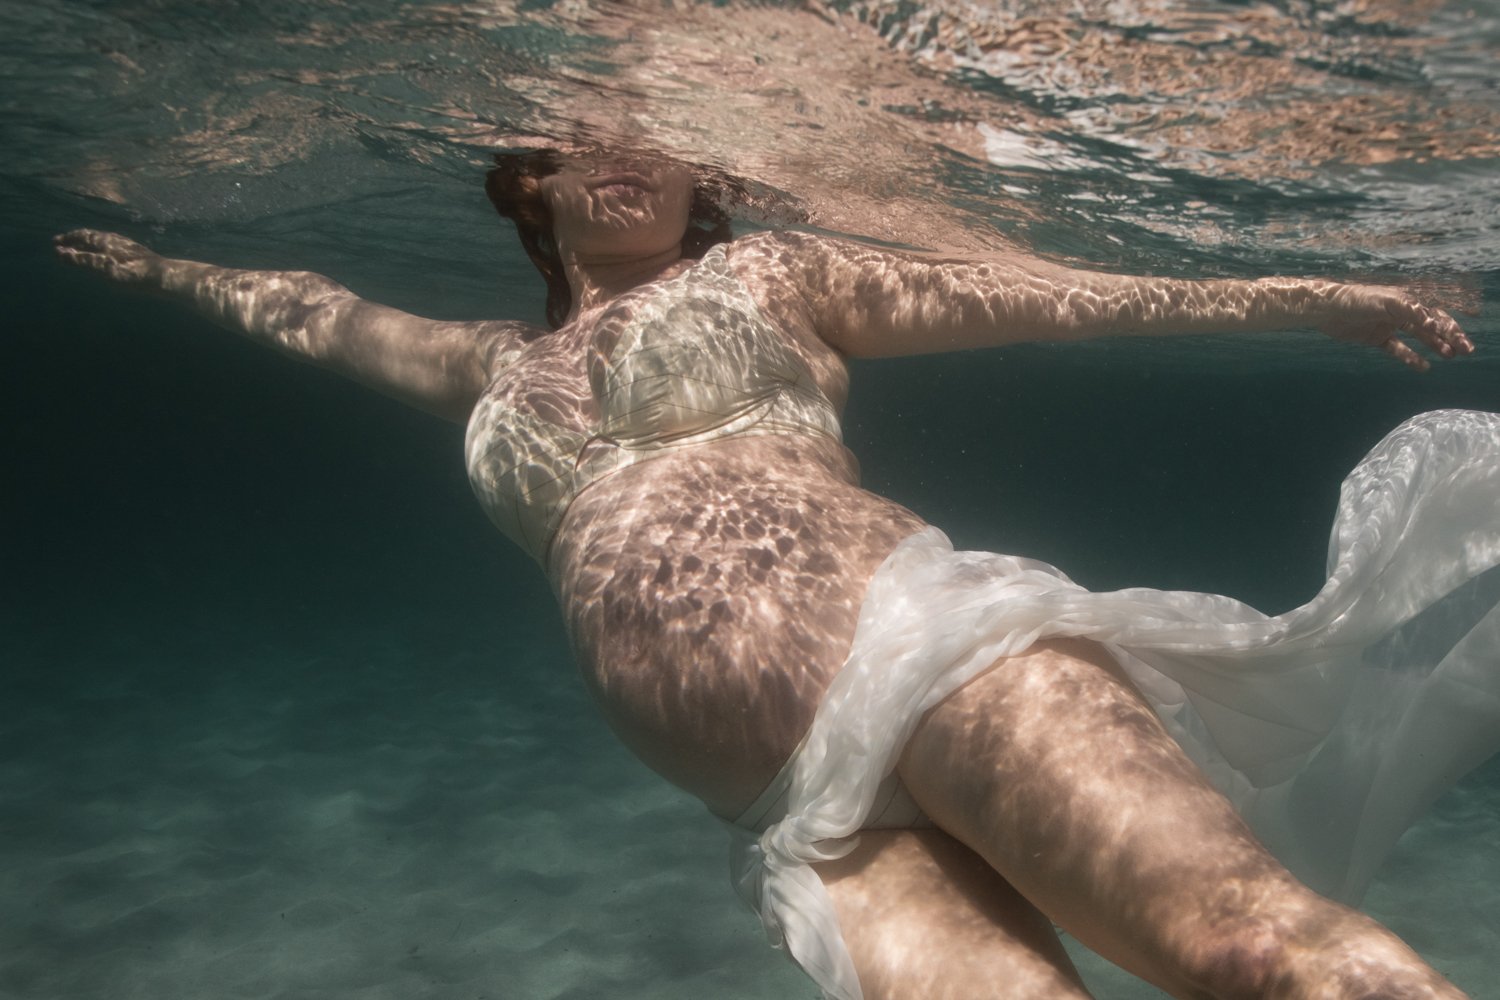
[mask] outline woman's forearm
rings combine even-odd
[[[70,263],[101,273],[122,285],[159,293],[188,304],[211,321],[280,351],[331,370],[423,410],[457,421],[464,421],[493,374],[519,350],[532,328],[517,322],[451,322],[432,320],[361,299],[333,280],[311,272],[242,270],[159,256],[147,247],[116,234],[80,230],[57,237],[57,253]]]
[[[54,242],[59,256],[69,263],[97,272],[123,287],[154,293],[185,303],[218,325],[310,360],[325,360],[332,330],[319,337],[308,335],[315,313],[341,298],[355,298],[347,289],[328,278],[308,272],[240,270],[195,261],[165,258],[142,244],[118,234],[89,230],[78,230],[58,236]]]
[[[1067,308],[1059,312],[1058,339],[1122,335],[1151,335],[1240,333],[1319,328],[1345,314],[1377,304],[1372,300],[1391,296],[1395,290],[1312,279],[1276,277],[1253,280],[1194,280],[1128,276],[1072,271],[1057,280]]]
[[[1412,338],[1443,358],[1471,352],[1474,348],[1457,323],[1443,310],[1422,304],[1397,287],[1348,284],[1318,279],[1274,277],[1251,280],[1190,280],[1110,275],[1075,271],[1071,290],[1064,295],[1069,306],[1060,312],[1058,339],[1127,335],[1227,334],[1309,329],[1343,340],[1375,346],[1412,367],[1424,370],[1428,365],[1402,338]]]
[[[332,317],[319,316],[319,311],[331,312],[339,299],[353,300],[356,296],[329,278],[310,272],[236,270],[193,261],[159,258],[158,273],[154,285],[169,296],[186,302],[211,321],[257,341],[314,362],[337,363],[337,324],[326,321]]]

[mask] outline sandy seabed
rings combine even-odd
[[[95,622],[61,642],[37,638],[8,650],[11,689],[0,731],[0,994],[6,998],[279,998],[595,1000],[816,1000],[812,984],[761,940],[759,925],[728,887],[724,833],[699,804],[659,780],[625,753],[595,716],[567,658],[551,614],[510,614],[504,640],[466,651],[462,637],[427,644],[429,630],[396,622],[284,641],[207,624],[163,640]],[[1494,943],[1500,936],[1500,772],[1493,763],[1448,796],[1404,842],[1367,899],[1369,907],[1478,1000],[1500,998]],[[1133,1000],[1161,994],[1082,953],[1079,962],[1100,997]]]

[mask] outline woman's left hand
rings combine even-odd
[[[1457,322],[1444,310],[1423,304],[1399,288],[1380,286],[1339,285],[1333,289],[1329,302],[1330,316],[1316,327],[1334,339],[1377,347],[1414,370],[1426,371],[1430,364],[1406,340],[1417,340],[1443,359],[1473,353],[1474,346]]]

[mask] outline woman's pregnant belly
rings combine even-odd
[[[867,583],[892,547],[923,524],[913,513],[855,486],[851,458],[834,441],[810,435],[736,437],[665,455],[599,480],[576,497],[554,541],[548,565],[585,678],[614,731],[645,763],[728,819],[738,815],[777,773],[806,730],[824,690],[846,657]]]

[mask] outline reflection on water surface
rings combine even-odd
[[[1128,268],[1268,269],[1294,260],[1305,268],[1491,271],[1500,252],[1494,211],[1500,108],[1495,83],[1500,14],[1493,3],[1306,2],[1271,4],[1101,0],[996,3],[666,4],[651,2],[285,3],[207,12],[189,3],[139,0],[100,7],[47,3],[19,15],[27,46],[11,45],[7,167],[53,187],[117,203],[143,221],[248,221],[291,208],[355,202],[448,178],[471,183],[489,148],[543,142],[647,145],[747,180],[761,195],[741,213],[765,224],[805,219],[819,227],[936,249],[1020,245]]]

